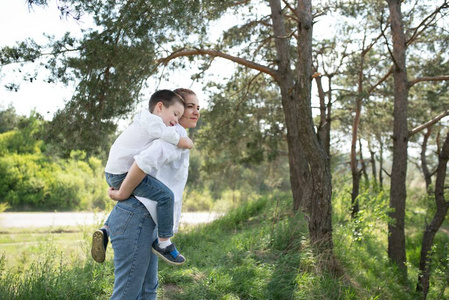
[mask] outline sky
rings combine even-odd
[[[68,30],[74,31],[80,28],[73,22],[60,20],[58,12],[55,7],[46,11],[37,7],[32,11],[29,10],[25,0],[0,0],[0,34],[0,47],[8,46],[12,46],[18,41],[22,41],[29,37],[33,37],[37,41],[44,42],[43,33],[45,32],[50,33],[56,36],[60,36]],[[62,108],[64,104],[64,100],[70,97],[71,91],[62,85],[54,84],[47,84],[40,80],[32,83],[26,83],[16,79],[15,82],[20,84],[20,88],[19,92],[13,92],[7,91],[4,87],[5,83],[9,81],[10,75],[9,78],[0,77],[0,108],[6,109],[10,104],[14,106],[18,114],[27,115],[34,109],[41,114],[47,119],[51,119],[52,115],[58,108]],[[5,71],[9,70],[6,66]]]
[[[13,46],[18,41],[31,37],[38,42],[45,42],[44,33],[60,37],[67,31],[81,35],[81,27],[86,25],[87,20],[83,20],[79,23],[72,19],[60,19],[59,14],[54,1],[49,1],[50,6],[45,9],[37,7],[30,10],[25,0],[0,0],[0,48],[6,46]],[[38,79],[32,83],[24,82],[21,78],[8,71],[8,67],[5,67],[2,73],[9,73],[5,76],[0,78],[0,109],[5,109],[12,105],[18,114],[28,116],[33,109],[42,115],[46,120],[51,120],[56,111],[64,107],[64,103],[70,98],[75,88],[61,84],[50,84],[43,82],[45,74],[38,74]],[[183,71],[172,73],[168,82],[155,82],[154,86],[150,86],[150,90],[163,89],[161,88],[174,89],[180,87],[192,88],[198,96],[201,106],[206,106],[207,100],[201,84],[190,79],[190,75]],[[223,70],[229,70],[230,75],[232,68],[232,64],[221,59],[212,67],[223,74]],[[10,82],[11,78],[21,87],[17,92],[7,90],[4,85]],[[147,106],[145,102],[138,107]]]

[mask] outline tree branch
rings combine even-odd
[[[230,4],[229,7],[236,6],[243,4],[246,4],[250,2],[250,0],[244,0],[240,1],[237,1],[233,3]]]
[[[391,66],[387,73],[373,86],[369,89],[368,93],[371,94],[377,87],[378,86],[386,80],[393,72],[393,66]]]
[[[442,76],[424,77],[417,78],[411,81],[409,81],[409,87],[411,87],[417,83],[419,82],[434,81],[449,81],[449,75],[442,75]]]
[[[449,110],[447,110],[429,121],[411,130],[408,135],[410,137],[424,129],[429,127],[433,125],[449,114]]]
[[[175,52],[164,58],[158,59],[156,63],[166,64],[170,61],[176,58],[189,56],[208,55],[214,57],[220,57],[225,59],[247,67],[253,69],[257,70],[263,73],[265,73],[275,78],[279,75],[274,69],[268,67],[245,59],[227,54],[217,50],[209,49],[200,49],[194,48],[196,49],[185,49]]]
[[[391,174],[388,173],[386,169],[382,168],[382,170],[387,176],[391,178]]]
[[[415,28],[413,33],[411,37],[406,42],[407,47],[409,45],[417,39],[417,37],[429,27],[431,23],[431,21],[435,20],[436,15],[442,11],[443,9],[447,9],[448,7],[447,1],[443,1],[445,2],[440,6],[435,9],[432,13],[422,20],[420,24]]]
[[[297,10],[298,9],[293,8],[288,2],[289,1],[283,0],[282,1],[286,6],[296,17],[297,18],[296,21],[299,19],[299,14]]]

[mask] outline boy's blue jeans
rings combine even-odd
[[[144,197],[157,202],[156,208],[158,224],[158,236],[162,238],[169,238],[173,236],[174,194],[167,186],[152,176],[146,175],[142,182],[137,186],[133,192],[133,195]],[[123,174],[111,174],[106,172],[105,174],[107,183],[115,189],[119,189],[127,173]]]
[[[158,258],[151,250],[152,242],[157,239],[156,232],[156,225],[145,206],[135,198],[131,196],[128,200],[118,201],[105,224],[108,226],[108,231],[114,253],[114,274],[115,278],[113,292],[111,300],[135,299],[156,300],[157,296],[158,279],[157,275],[158,265]]]

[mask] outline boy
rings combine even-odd
[[[149,102],[149,111],[143,111],[136,116],[133,123],[118,137],[111,148],[105,171],[106,178],[111,190],[117,190],[120,199],[127,199],[131,194],[151,199],[157,202],[158,234],[158,244],[153,245],[153,251],[160,256],[166,257],[165,252],[169,251],[172,254],[167,262],[174,265],[184,264],[185,258],[178,251],[170,239],[173,235],[173,192],[155,178],[147,175],[152,168],[159,168],[163,162],[148,158],[153,154],[146,150],[149,144],[156,139],[161,139],[185,149],[193,148],[193,142],[187,137],[180,137],[174,128],[184,111],[184,101],[180,96],[169,90],[159,90],[152,95]],[[107,228],[104,227],[94,233],[92,245],[92,255],[95,261],[103,262],[105,258],[105,252],[108,239]],[[129,187],[136,187],[132,191]],[[124,188],[120,189],[122,183]]]

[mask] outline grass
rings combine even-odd
[[[420,244],[420,227],[409,226],[411,231],[407,243],[410,262],[408,278],[403,279],[386,258],[385,222],[373,221],[381,214],[372,210],[357,224],[360,234],[355,237],[352,223],[346,218],[335,218],[334,225],[335,255],[342,271],[340,278],[333,276],[325,271],[319,254],[309,245],[307,237],[307,224],[303,215],[291,213],[291,198],[285,194],[273,194],[252,202],[245,203],[222,218],[206,225],[188,228],[176,235],[175,241],[187,259],[186,266],[173,267],[161,262],[159,274],[160,282],[159,299],[221,299],[225,300],[244,299],[399,299],[417,299],[414,289],[416,282],[416,254]],[[108,249],[107,261],[103,264],[96,264],[90,257],[90,240],[93,227],[85,227],[73,232],[40,232],[34,233],[19,231],[0,235],[0,252],[6,252],[0,260],[0,299],[108,299],[112,291],[113,279],[112,248]],[[436,261],[429,299],[442,299],[448,296],[446,286],[449,278],[443,266],[449,240],[446,235],[438,235],[438,247],[434,250]],[[423,221],[419,215],[412,215],[407,222],[419,224]],[[18,248],[6,248],[13,243],[26,243]]]
[[[46,244],[51,244],[58,249],[62,249],[67,254],[76,251],[80,251],[79,243],[84,242],[83,237],[83,233],[79,230],[73,229],[64,231],[57,229],[41,228],[43,229],[34,229],[33,231],[21,229],[15,229],[9,230],[0,234],[0,254],[4,253],[7,259],[5,265],[8,269],[20,265],[26,265],[32,262],[33,258],[41,252],[42,247]]]
[[[88,255],[90,247],[88,235],[94,228],[84,227],[76,230],[64,231],[52,228],[42,228],[33,233],[20,229],[14,229],[9,232],[1,234],[0,251],[0,299],[108,299],[112,291],[113,273],[113,266],[111,261],[101,265],[94,262]]]

